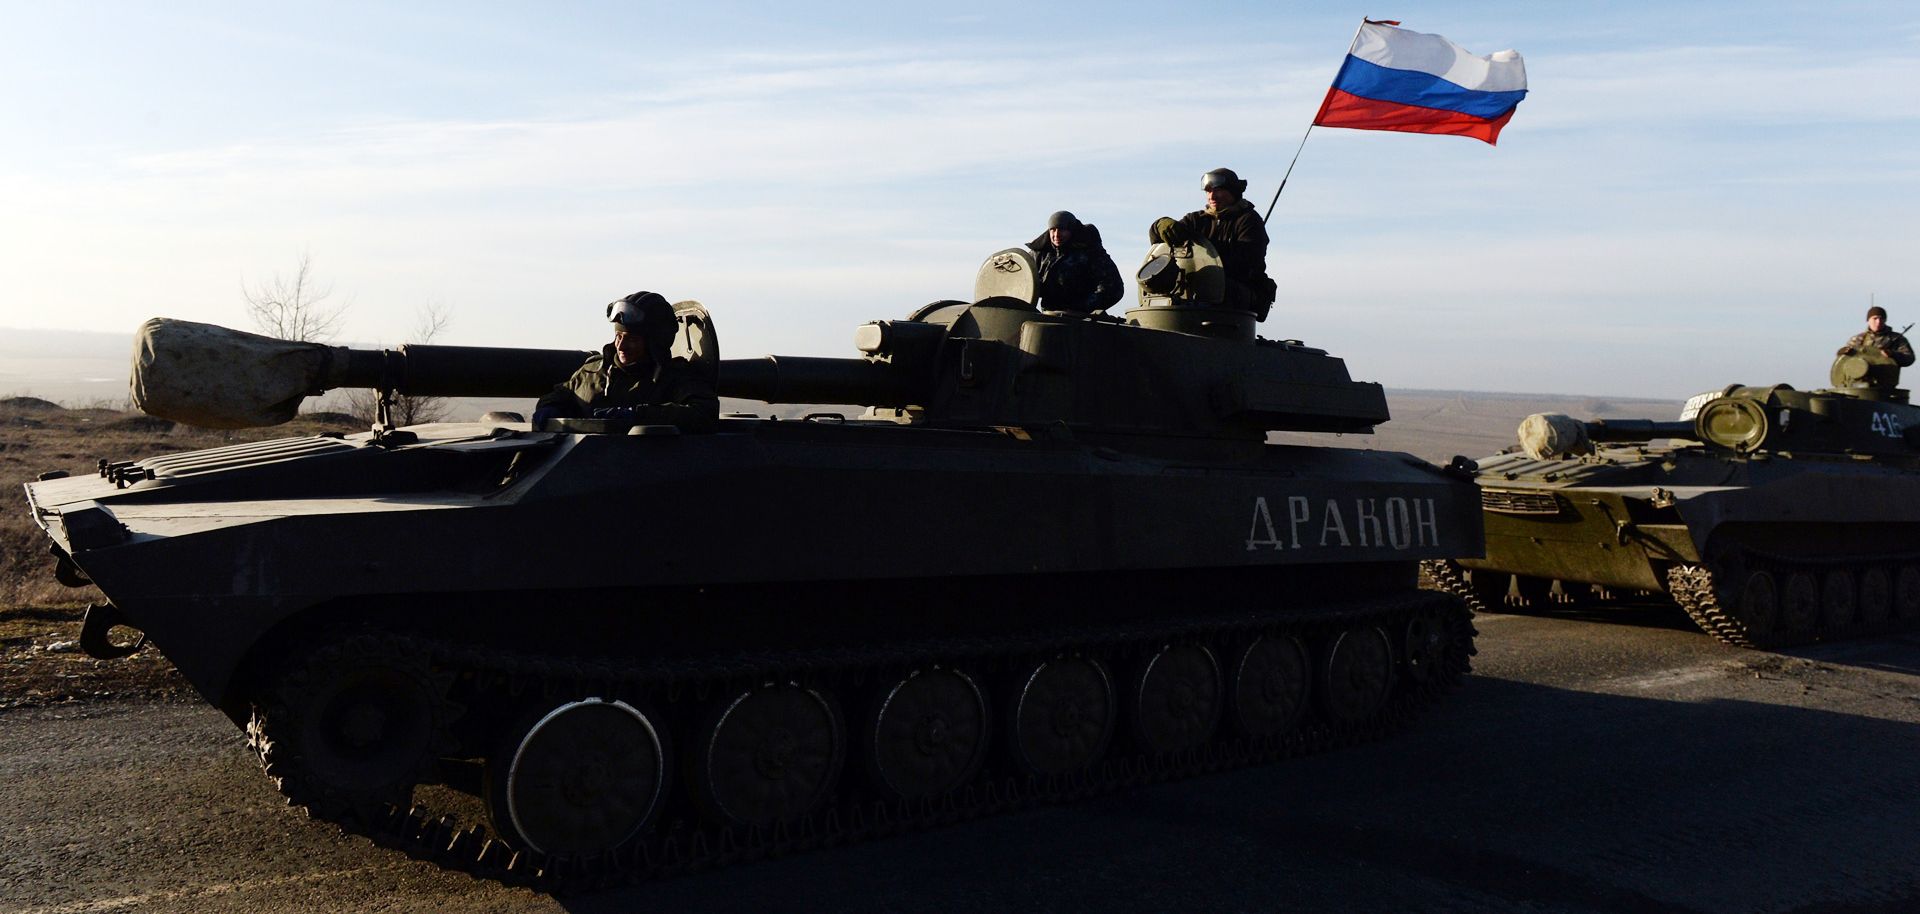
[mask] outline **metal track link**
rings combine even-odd
[[[1696,565],[1680,565],[1669,569],[1667,579],[1670,595],[1703,631],[1730,645],[1758,649],[1774,646],[1770,640],[1754,637],[1743,620],[1718,602],[1713,574],[1705,567]]]
[[[1446,654],[1424,680],[1405,674],[1395,641],[1397,680],[1384,708],[1363,723],[1342,727],[1311,713],[1295,730],[1271,739],[1219,738],[1201,747],[1169,756],[1130,755],[1107,758],[1085,772],[1047,777],[989,773],[937,800],[881,800],[849,790],[803,820],[766,827],[731,827],[684,821],[670,822],[613,854],[587,858],[547,856],[516,849],[489,835],[486,827],[427,809],[317,796],[303,786],[298,763],[276,751],[273,713],[257,714],[248,736],[266,772],[293,804],[382,845],[472,876],[556,891],[586,890],[848,843],[1142,785],[1337,749],[1399,732],[1468,673],[1473,649],[1472,596],[1425,592],[1312,612],[1251,614],[1117,628],[1066,630],[1031,637],[965,638],[854,648],[688,660],[633,661],[540,655],[400,634],[368,634],[404,656],[423,657],[458,683],[460,703],[597,696],[700,703],[731,689],[778,681],[808,681],[853,690],[886,674],[930,663],[959,664],[986,676],[1065,653],[1095,657],[1116,667],[1180,639],[1245,639],[1261,635],[1298,636],[1308,643],[1354,625],[1380,625],[1392,638],[1422,613],[1440,622],[1448,632]]]
[[[1462,567],[1452,560],[1427,560],[1420,563],[1420,569],[1435,588],[1458,598],[1467,606],[1470,614],[1476,616],[1490,611],[1466,579]]]
[[[1796,629],[1786,628],[1784,619],[1770,632],[1755,631],[1737,607],[1722,603],[1722,594],[1738,600],[1739,577],[1759,570],[1772,574],[1784,602],[1784,586],[1790,575],[1806,572],[1822,582],[1827,572],[1841,571],[1853,574],[1856,584],[1865,570],[1878,567],[1888,573],[1890,585],[1897,584],[1901,567],[1920,563],[1920,553],[1824,558],[1789,557],[1743,549],[1738,553],[1704,565],[1679,565],[1668,570],[1668,584],[1671,594],[1701,629],[1730,645],[1758,649],[1772,649],[1828,641],[1841,641],[1920,629],[1920,617],[1901,617],[1896,593],[1889,598],[1894,603],[1885,619],[1869,622],[1857,610],[1851,623],[1835,626],[1827,624],[1821,612],[1815,612],[1812,626]]]

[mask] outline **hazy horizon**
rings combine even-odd
[[[126,398],[133,333],[123,333],[0,327],[0,398],[30,396],[67,406]],[[1612,400],[1634,402],[1678,402],[1702,390],[1647,396],[1596,391],[1564,393],[1515,390],[1481,390],[1387,386],[1389,392],[1426,395],[1462,394],[1489,397],[1516,397],[1552,400]],[[57,353],[48,343],[54,340],[67,340],[77,344],[76,349]],[[335,341],[334,346],[376,347],[382,344]],[[846,357],[858,355],[849,347]],[[724,354],[736,358],[744,354]],[[1357,376],[1356,380],[1376,380]]]
[[[554,347],[595,346],[606,301],[643,287],[708,305],[732,354],[843,355],[856,325],[970,293],[975,268],[994,251],[1030,240],[1058,208],[1099,226],[1124,274],[1140,262],[1149,221],[1199,207],[1201,172],[1224,164],[1250,180],[1249,198],[1266,206],[1368,8],[1339,4],[1226,2],[1191,16],[1132,1],[1094,8],[984,2],[932,11],[901,4],[590,4],[563,9],[345,2],[318,7],[108,3],[14,5],[0,75],[11,89],[0,131],[0,326],[121,332],[156,314],[248,329],[241,289],[289,272],[303,254],[346,312],[339,339],[404,341],[422,305],[441,304],[453,317],[441,343]],[[1304,340],[1343,356],[1355,375],[1401,388],[1663,396],[1749,378],[1816,387],[1873,296],[1900,326],[1920,316],[1920,278],[1910,266],[1920,147],[1920,12],[1859,3],[1614,3],[1535,8],[1468,1],[1400,12],[1407,28],[1442,35],[1481,55],[1512,48],[1525,56],[1530,92],[1495,148],[1466,138],[1315,129],[1269,225],[1279,300],[1263,334]]]

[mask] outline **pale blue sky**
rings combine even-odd
[[[1396,386],[1678,397],[1731,382],[1821,385],[1831,350],[1856,329],[1871,292],[1901,325],[1920,318],[1920,14],[1884,4],[1410,4],[1403,10],[1333,4],[870,5],[632,4],[627,5],[2,3],[0,48],[0,325],[125,332],[159,314],[246,327],[240,286],[288,270],[303,250],[349,309],[341,339],[400,341],[425,301],[454,310],[448,343],[582,347],[600,342],[602,303],[639,287],[703,301],[715,312],[728,355],[850,355],[854,326],[969,292],[974,267],[994,250],[1029,240],[1059,207],[1100,225],[1125,273],[1138,264],[1148,221],[1198,207],[1201,171],[1234,166],[1265,204],[1364,12],[1399,19],[1483,53],[1514,47],[1527,58],[1531,92],[1496,148],[1459,138],[1316,129],[1270,226],[1280,299],[1262,334],[1303,339],[1346,357],[1354,374]]]

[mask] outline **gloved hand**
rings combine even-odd
[[[1185,226],[1170,217],[1161,217],[1152,224],[1150,231],[1150,240],[1176,246],[1188,243],[1190,239]]]
[[[632,407],[604,407],[592,410],[591,417],[595,419],[600,419],[615,422],[622,422],[631,423],[637,420],[637,411]]]

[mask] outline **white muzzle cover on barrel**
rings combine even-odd
[[[135,336],[129,393],[136,406],[147,414],[200,427],[228,429],[276,425],[292,420],[305,397],[328,389],[329,371],[344,360],[344,352],[323,344],[283,340],[202,323],[156,317],[144,323]]]

